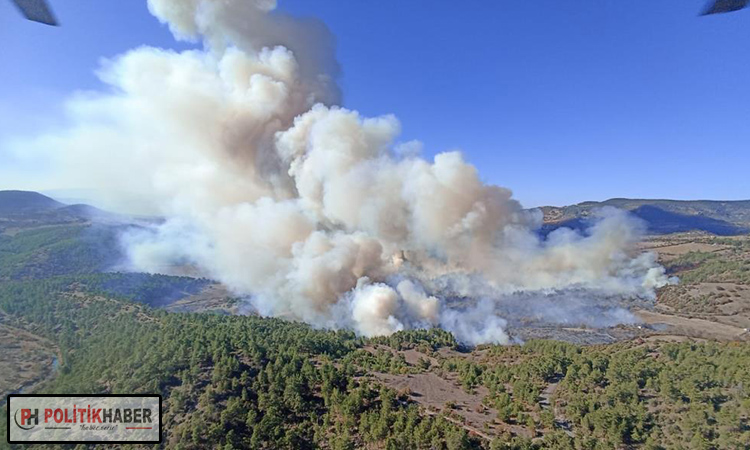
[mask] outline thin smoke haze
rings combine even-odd
[[[137,229],[122,237],[134,270],[157,272],[178,264],[194,265],[248,299],[260,314],[303,320],[316,326],[352,329],[366,337],[418,327],[444,327],[468,344],[509,342],[504,316],[510,302],[524,302],[520,309],[553,308],[559,318],[569,312],[571,322],[598,326],[600,307],[587,308],[585,299],[594,295],[652,298],[656,289],[669,281],[651,253],[638,253],[634,247],[643,232],[640,222],[618,210],[605,210],[586,233],[561,228],[542,239],[535,231],[541,224],[541,214],[524,210],[508,189],[483,183],[477,171],[457,152],[440,153],[430,162],[414,154],[419,143],[399,143],[400,124],[394,116],[366,117],[339,106],[338,67],[335,57],[335,39],[320,21],[297,19],[277,11],[275,1],[149,0],[149,10],[170,28],[177,39],[204,41],[204,49],[179,52],[148,47],[136,48],[104,64],[98,73],[108,91],[75,96],[66,104],[71,126],[23,144],[51,162],[57,184],[97,189],[110,204],[165,216],[164,224]],[[632,320],[626,310],[612,308],[605,323]],[[451,298],[475,298],[473,305],[456,306]]]

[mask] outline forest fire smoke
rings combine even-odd
[[[608,295],[649,297],[668,280],[652,254],[633,251],[642,229],[637,221],[619,210],[603,211],[593,226],[584,233],[562,228],[541,239],[536,232],[542,215],[524,210],[507,189],[482,183],[476,169],[457,152],[439,153],[431,162],[414,155],[415,143],[398,143],[399,121],[392,115],[370,118],[339,106],[334,40],[324,25],[311,19],[299,20],[275,10],[275,1],[149,0],[150,12],[168,25],[177,39],[203,40],[206,49],[177,52],[145,47],[135,49],[105,64],[99,75],[112,91],[78,96],[67,105],[73,126],[41,138],[37,145],[56,149],[52,156],[59,175],[75,185],[102,190],[120,205],[160,214],[168,218],[163,224],[124,235],[133,268],[155,272],[170,264],[193,264],[249,300],[261,314],[289,317],[323,327],[348,328],[368,337],[415,327],[445,327],[466,343],[508,342],[504,319],[499,316],[492,298],[524,300],[534,293],[601,292]],[[571,321],[593,321],[579,304]],[[447,299],[459,297],[482,300],[459,307]],[[565,293],[557,296],[564,306]]]

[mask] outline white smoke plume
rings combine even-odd
[[[180,39],[203,39],[206,50],[177,52],[147,47],[137,48],[105,64],[99,76],[111,89],[104,93],[78,95],[67,104],[71,127],[39,138],[34,147],[54,150],[50,157],[57,178],[68,185],[98,189],[118,205],[167,216],[164,224],[124,236],[132,263],[136,269],[163,273],[176,264],[192,264],[249,299],[260,313],[305,321],[318,326],[353,329],[365,336],[383,335],[407,328],[443,326],[468,344],[509,341],[493,299],[501,295],[581,289],[623,296],[653,296],[654,288],[668,282],[652,255],[633,252],[641,230],[637,222],[620,211],[607,211],[586,234],[561,228],[542,240],[535,232],[541,216],[524,210],[507,189],[482,183],[476,169],[455,152],[441,153],[429,162],[398,142],[400,124],[394,116],[367,118],[340,106],[333,38],[320,21],[296,19],[275,10],[275,1],[177,0],[148,0],[150,11]],[[474,306],[456,307],[450,296],[484,298]]]

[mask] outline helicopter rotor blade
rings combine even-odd
[[[702,14],[703,15],[708,15],[731,12],[740,10],[748,6],[750,0],[712,0],[708,5]]]
[[[59,25],[51,10],[45,0],[13,0],[13,1],[25,17],[29,20],[49,25],[55,26]]]

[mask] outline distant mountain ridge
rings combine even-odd
[[[750,200],[726,201],[704,200],[631,199],[614,198],[601,202],[588,201],[564,207],[546,206],[540,208],[544,215],[544,229],[548,231],[560,227],[582,228],[595,210],[609,206],[629,211],[646,222],[651,233],[662,234],[689,231],[703,231],[719,235],[731,235],[750,233]]]
[[[544,216],[544,224],[541,231],[545,233],[561,227],[580,229],[586,228],[594,211],[603,207],[609,206],[629,211],[647,223],[649,232],[657,234],[691,231],[703,231],[719,235],[733,235],[750,233],[750,200],[728,201],[701,200],[634,199],[615,198],[600,202],[589,201],[567,206],[544,206],[540,208]],[[23,226],[58,223],[86,222],[90,220],[124,222],[124,217],[84,204],[67,205],[37,192],[13,190],[0,191],[0,233],[4,226]]]
[[[36,192],[15,190],[0,191],[0,214],[15,214],[29,212],[38,212],[54,210],[66,206],[66,205],[46,196]]]
[[[123,221],[121,217],[116,214],[107,212],[92,206],[83,204],[76,204],[70,205],[62,203],[42,194],[33,191],[3,190],[0,194],[0,234],[6,228],[25,228],[45,225],[78,224],[88,223],[94,220],[100,223],[104,222]]]

